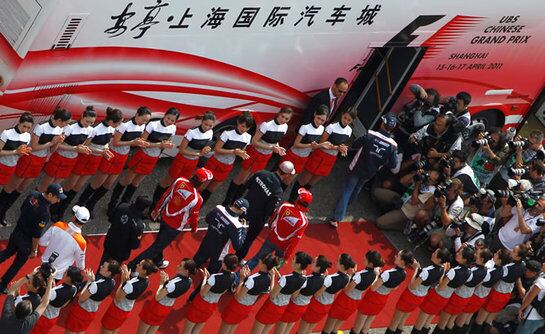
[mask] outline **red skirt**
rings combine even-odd
[[[77,301],[75,301],[70,309],[69,315],[67,318],[65,326],[69,331],[76,332],[85,332],[96,316],[96,312],[89,312],[85,310],[81,307]]]
[[[281,162],[287,161],[291,161],[293,163],[296,173],[298,174],[302,172],[308,159],[308,157],[301,157],[297,155],[290,150],[288,150],[286,154],[282,159]]]
[[[410,288],[406,288],[400,297],[396,305],[396,309],[400,311],[405,313],[409,313],[413,311],[421,305],[426,296],[417,296],[412,293],[409,289]]]
[[[183,177],[189,180],[193,175],[198,165],[199,159],[190,160],[186,158],[181,154],[177,154],[172,162],[168,172],[170,177],[175,180],[180,177]]]
[[[233,167],[234,164],[225,164],[217,160],[215,157],[210,157],[207,161],[205,165],[206,168],[210,170],[213,174],[214,180],[220,182],[226,180]]]
[[[170,313],[172,309],[171,307],[163,305],[157,302],[155,298],[152,297],[149,301],[146,302],[139,315],[140,319],[148,325],[153,326],[160,326],[165,320]]]
[[[428,294],[420,306],[420,309],[425,313],[431,315],[438,315],[444,308],[450,299],[440,296],[433,288]]]
[[[112,302],[103,317],[101,322],[102,326],[107,329],[112,331],[117,329],[121,327],[128,317],[129,317],[130,311],[124,311],[119,308]]]
[[[280,321],[286,323],[294,323],[300,320],[305,312],[308,306],[309,305],[299,305],[295,304],[291,301],[286,308],[284,313]]]
[[[468,302],[464,308],[463,313],[471,313],[469,314],[475,313],[479,311],[486,301],[487,297],[479,297],[475,294],[471,297],[470,297]]]
[[[120,175],[122,172],[126,162],[128,158],[128,154],[122,155],[112,150],[110,151],[114,156],[109,160],[103,157],[102,158],[99,167],[99,171],[104,174],[113,175]]]
[[[378,293],[374,291],[368,290],[360,301],[358,306],[358,310],[361,314],[371,316],[375,316],[379,314],[384,308],[387,302],[389,295],[383,295]]]
[[[511,297],[511,293],[500,293],[493,289],[492,289],[486,301],[483,306],[484,310],[490,313],[497,313],[501,311],[507,304]]]
[[[357,310],[360,300],[356,300],[351,298],[342,290],[337,296],[331,307],[329,311],[329,316],[334,319],[341,320],[345,321]]]
[[[242,168],[250,171],[253,173],[265,169],[273,153],[267,154],[263,154],[257,151],[253,146],[249,146],[246,151],[250,158],[242,161]]]
[[[77,161],[77,157],[75,158],[67,158],[61,155],[56,152],[54,152],[49,159],[44,168],[44,171],[49,177],[57,179],[64,179],[71,175]]]
[[[132,170],[136,174],[143,175],[147,175],[151,174],[160,156],[154,157],[150,156],[143,152],[140,148],[134,155],[128,163],[128,168]]]
[[[274,324],[280,321],[288,305],[282,306],[278,306],[271,302],[270,298],[266,300],[266,301],[255,316],[255,319],[261,323],[261,324],[268,325]]]
[[[99,156],[91,154],[79,154],[74,168],[73,169],[72,173],[76,175],[93,175],[97,173],[100,164],[103,157],[99,155]]]
[[[465,307],[469,301],[469,298],[463,298],[454,293],[449,300],[449,301],[443,310],[443,312],[445,312],[451,315],[458,315],[462,313]]]
[[[238,324],[248,317],[253,305],[243,305],[238,302],[234,297],[229,303],[221,315],[222,320],[227,324],[234,325]]]
[[[12,166],[12,167],[4,165],[5,164],[0,164],[0,185],[6,185],[11,179],[16,170],[16,166]]]
[[[313,297],[306,311],[303,315],[302,318],[305,322],[314,324],[320,322],[327,314],[332,304],[326,305],[322,304]]]
[[[29,155],[24,155],[20,157],[17,163],[15,174],[20,178],[27,178],[25,179],[37,178],[40,174],[46,162],[47,157],[39,157],[32,154],[27,154]]]
[[[52,319],[46,318],[44,315],[40,316],[36,324],[30,333],[33,334],[47,334],[54,327],[56,323],[58,318],[56,317]]]
[[[337,155],[332,155],[327,153],[320,149],[317,149],[312,152],[309,157],[305,165],[304,169],[310,173],[317,176],[328,176],[331,172],[332,169],[337,159]]]
[[[186,315],[186,319],[194,323],[205,323],[212,315],[216,309],[217,305],[216,303],[208,303],[203,299],[199,293],[191,303],[188,311]]]

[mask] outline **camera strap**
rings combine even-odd
[[[76,242],[82,251],[86,251],[86,241],[81,234],[76,232],[71,229],[67,223],[60,221],[55,223],[54,222],[53,226],[61,229],[68,233]]]

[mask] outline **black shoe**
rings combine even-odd
[[[332,218],[329,218],[328,217],[327,222],[331,227],[336,228],[338,227],[338,221],[336,219]]]

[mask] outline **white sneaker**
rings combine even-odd
[[[169,261],[167,260],[163,260],[161,264],[161,265],[158,266],[159,269],[164,269],[168,267],[169,265]]]

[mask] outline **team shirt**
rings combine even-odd
[[[38,140],[38,144],[41,145],[51,142],[55,136],[63,135],[63,128],[56,126],[55,127],[52,123],[50,119],[48,122],[38,125],[34,128],[33,133],[35,135],[39,138]],[[38,157],[45,157],[50,153],[50,148],[46,148],[41,150],[32,150],[31,154]]]
[[[240,299],[238,301],[240,304],[249,306],[250,305],[254,305],[257,300],[261,294],[269,292],[271,281],[270,276],[267,272],[259,272],[247,277],[245,280],[244,285],[247,289],[247,293]]]
[[[288,124],[278,124],[276,118],[267,122],[260,123],[259,130],[263,135],[258,142],[270,145],[274,145],[278,143],[286,133],[288,128]],[[261,148],[256,146],[255,149],[262,154],[271,154],[273,150]]]
[[[348,275],[345,273],[339,271],[336,273],[325,277],[323,285],[326,288],[321,295],[314,297],[317,301],[324,305],[328,305],[332,304],[334,300],[335,294],[346,287],[350,279]]]
[[[213,137],[213,130],[211,129],[204,132],[200,126],[199,127],[193,128],[187,131],[184,137],[188,142],[186,150],[196,153],[200,152],[205,147],[210,145]],[[186,159],[191,160],[196,160],[200,157],[190,155],[183,155]]]
[[[180,231],[188,224],[193,227],[197,225],[199,212],[202,205],[202,197],[193,186],[190,181],[184,178],[177,178],[168,191],[164,193],[156,208],[160,214],[163,221],[164,222],[171,227]]]
[[[387,295],[394,289],[400,285],[405,279],[406,275],[405,270],[399,267],[396,267],[389,270],[383,271],[380,276],[380,279],[384,282],[375,292],[382,295]]]
[[[122,288],[126,295],[119,301],[115,299],[114,300],[115,305],[119,308],[124,311],[131,311],[134,305],[135,301],[147,288],[149,284],[149,279],[146,277],[135,276],[137,277],[132,278],[124,283]]]
[[[524,262],[521,261],[517,262],[513,262],[503,266],[502,271],[502,275],[500,279],[493,288],[500,293],[511,293],[514,288],[516,280],[522,276],[525,270],[525,266]]]
[[[221,134],[220,139],[224,144],[223,144],[222,148],[227,150],[238,149],[245,149],[247,145],[249,145],[251,141],[251,135],[247,132],[240,134],[236,129],[232,129],[234,130],[225,131]],[[215,159],[224,164],[232,165],[237,157],[233,154],[214,154]]]
[[[132,119],[119,125],[114,131],[121,134],[121,141],[125,142],[134,140],[141,137],[145,128],[145,124],[140,125],[136,124],[135,120],[133,117]],[[121,155],[127,155],[130,150],[130,146],[112,146],[111,149],[117,153]]]
[[[306,277],[301,274],[296,272],[293,272],[290,274],[279,277],[278,284],[281,288],[277,296],[271,298],[271,302],[277,306],[284,306],[288,304],[290,300],[291,295],[302,288],[304,288],[306,283]]]
[[[469,269],[465,266],[460,265],[450,269],[446,274],[446,276],[449,280],[447,286],[442,290],[436,289],[437,294],[444,298],[450,298],[454,291],[465,283],[470,278],[470,273]]]
[[[4,130],[0,135],[0,139],[4,144],[2,150],[7,151],[11,151],[15,150],[22,145],[28,145],[31,140],[31,134],[27,132],[21,134],[17,127],[8,129]],[[0,156],[0,164],[11,167],[16,166],[18,160],[20,156],[18,153],[14,155],[4,156]]]
[[[301,239],[308,224],[308,220],[304,212],[296,207],[295,205],[285,202],[277,209],[276,214],[271,224],[271,230],[268,236],[269,241],[275,245],[280,249],[284,250],[284,258],[288,259],[293,251],[299,240]]]
[[[30,301],[34,310],[38,307],[41,302],[41,297],[38,293],[34,292],[27,292],[27,294],[23,295],[17,296],[14,302],[15,306],[22,301],[26,300]]]
[[[235,279],[235,274],[231,272],[223,269],[220,273],[213,274],[208,278],[207,283],[211,287],[208,293],[201,298],[208,303],[217,303],[222,295],[227,291],[231,289]]]
[[[82,144],[86,141],[93,131],[93,127],[89,126],[84,128],[79,121],[67,126],[63,129],[63,133],[65,137],[64,144],[75,147]],[[78,152],[69,150],[58,149],[56,152],[63,157],[72,159],[78,157]]]
[[[431,265],[424,268],[420,269],[418,276],[422,281],[420,285],[414,289],[408,288],[415,296],[421,297],[427,295],[431,287],[437,284],[444,273],[444,267],[434,264]]]
[[[183,275],[178,275],[164,283],[163,288],[167,290],[167,295],[157,302],[160,304],[166,306],[173,306],[176,299],[181,296],[188,291],[192,284],[192,281],[190,277],[182,276]]]
[[[354,300],[360,300],[364,291],[369,288],[376,278],[376,274],[373,268],[367,267],[365,269],[357,272],[352,276],[351,281],[355,283],[355,287],[351,290],[346,292],[347,296]]]
[[[176,131],[176,125],[172,124],[167,126],[164,125],[163,120],[158,120],[149,122],[145,128],[145,132],[147,132],[148,136],[147,140],[151,143],[159,143],[163,141],[170,140]],[[142,149],[144,153],[151,157],[158,157],[161,153],[161,148],[157,147],[150,147],[148,148],[144,148]]]
[[[66,303],[70,301],[75,297],[77,293],[77,289],[75,286],[64,283],[57,286],[52,289],[50,295],[50,302],[43,314],[43,316],[49,319],[53,319],[58,317],[61,309]]]
[[[470,269],[470,276],[464,285],[460,286],[455,292],[459,297],[464,298],[468,298],[472,296],[474,292],[476,287],[482,282],[488,273],[488,269],[483,266],[476,266]]]
[[[486,274],[481,284],[476,287],[474,293],[476,295],[480,298],[483,298],[489,295],[491,289],[501,278],[503,274],[503,267],[500,266],[496,266],[488,269]]]
[[[348,125],[343,127],[339,121],[335,123],[331,124],[326,127],[325,132],[329,134],[328,141],[333,145],[337,146],[346,143],[350,137],[352,133],[352,128]],[[334,149],[327,150],[325,149],[321,149],[326,153],[335,156],[338,154],[338,150]]]
[[[324,127],[321,125],[317,127],[311,122],[300,127],[298,133],[302,138],[300,144],[309,144],[313,142],[318,143],[324,131]],[[300,157],[308,157],[312,151],[311,147],[302,148],[298,148],[292,147],[290,150],[295,154]]]
[[[115,131],[115,128],[106,124],[106,121],[104,121],[94,126],[92,131],[89,137],[91,140],[89,147],[99,150],[103,150],[107,148],[112,138]],[[100,153],[93,152],[92,155],[100,155]]]
[[[88,290],[91,296],[85,301],[79,303],[82,308],[88,312],[97,312],[98,308],[100,304],[105,298],[111,294],[115,286],[115,282],[112,278],[108,278],[101,275],[97,273],[95,280],[88,286]]]
[[[306,281],[304,287],[300,289],[300,291],[298,295],[292,299],[293,303],[300,306],[304,306],[309,304],[313,295],[322,287],[325,279],[325,275],[318,273],[313,272],[312,275],[306,276]]]

